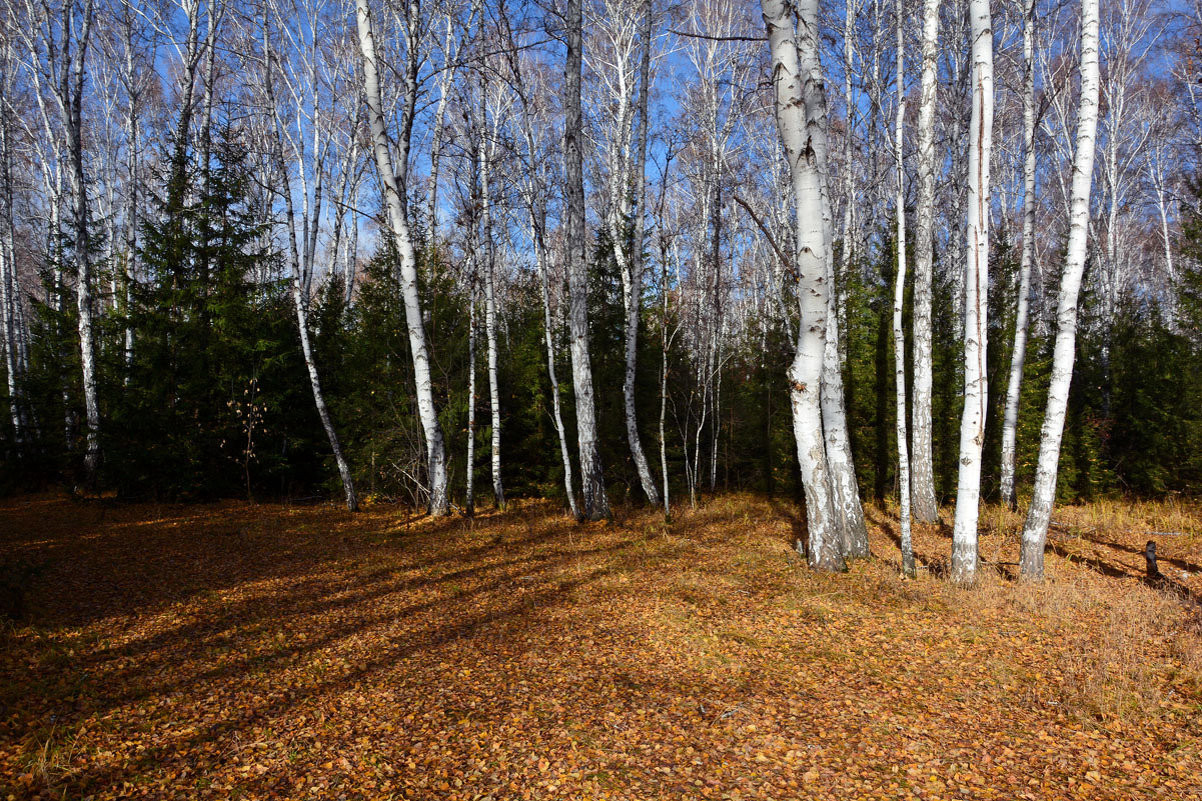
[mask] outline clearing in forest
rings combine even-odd
[[[265,505],[125,506],[46,496],[9,499],[0,506],[0,554],[6,603],[18,619],[4,624],[0,657],[0,798],[583,799],[1202,798],[1202,634],[1191,602],[1202,587],[1202,513],[1182,507],[1109,505],[1057,510],[1045,585],[1018,585],[1006,574],[1016,557],[1018,519],[993,509],[983,516],[984,579],[975,590],[954,589],[938,576],[938,561],[950,551],[950,533],[934,526],[916,530],[916,551],[931,569],[912,582],[898,578],[895,519],[871,509],[873,560],[854,564],[846,575],[815,575],[790,547],[800,526],[794,505],[744,496],[721,497],[665,526],[654,512],[625,512],[615,522],[577,525],[544,503],[524,503],[503,514],[433,521],[376,505],[356,517],[331,507]],[[1142,551],[1149,530],[1177,532],[1157,539],[1167,589],[1144,584]]]

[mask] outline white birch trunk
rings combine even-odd
[[[427,211],[428,247],[433,252],[437,245],[438,228],[437,205],[438,183],[439,179],[442,143],[444,132],[445,113],[451,84],[456,71],[450,63],[454,56],[451,49],[454,41],[452,16],[448,12],[445,16],[446,30],[444,41],[444,52],[446,59],[438,84],[439,88],[439,100],[436,108],[431,150],[429,183],[427,191]]]
[[[967,243],[965,278],[964,407],[960,426],[959,470],[953,539],[951,578],[954,582],[967,584],[975,581],[978,558],[978,523],[981,463],[987,405],[987,300],[989,249],[990,169],[994,97],[991,11],[990,0],[970,0],[972,99],[968,168],[966,231]]]
[[[573,469],[567,439],[566,430],[562,417],[560,393],[556,364],[556,348],[554,342],[554,329],[551,311],[547,272],[547,254],[540,223],[536,238],[536,258],[540,281],[540,286],[544,320],[544,339],[547,358],[548,374],[552,392],[553,418],[559,442],[561,459],[563,464],[565,491],[571,514],[578,519],[580,515],[574,490]]]
[[[69,82],[61,89],[63,96],[60,103],[67,140],[70,163],[69,180],[73,196],[74,247],[77,272],[76,288],[79,337],[86,424],[85,476],[90,487],[96,483],[101,456],[99,407],[98,402],[91,288],[90,242],[87,181],[84,166],[82,108],[86,60],[94,9],[91,0],[87,0],[82,10],[82,20],[77,20],[69,11],[65,15],[70,31],[64,33],[64,38],[76,48],[71,62]],[[75,24],[82,24],[82,29],[73,37]]]
[[[840,339],[837,303],[837,282],[831,257],[833,240],[832,235],[833,220],[827,182],[825,158],[822,164],[822,192],[828,280],[826,341],[823,354],[821,401],[824,440],[830,473],[833,509],[839,530],[840,549],[845,558],[863,558],[870,555],[868,536],[859,491],[846,416],[840,353]]]
[[[936,157],[934,148],[940,11],[940,0],[925,0],[923,9],[922,68],[917,137],[917,187],[913,305],[913,377],[911,423],[911,495],[913,516],[919,521],[929,523],[937,521],[938,507],[934,482],[932,436],[932,397],[933,377],[932,354],[932,291]]]
[[[14,446],[19,455],[24,441],[23,404],[21,380],[20,337],[18,333],[20,324],[19,307],[21,301],[15,261],[14,213],[13,202],[11,137],[9,119],[6,115],[0,122],[0,200],[3,204],[0,221],[4,231],[0,235],[0,334],[3,338],[3,353]],[[11,90],[9,70],[5,69],[4,82],[0,86],[0,104],[7,105]],[[4,54],[6,68],[9,61],[7,47]]]
[[[490,167],[489,142],[484,142],[480,149],[481,198],[485,261],[484,285],[485,317],[491,424],[491,468],[495,503],[498,510],[506,507],[501,472],[501,422],[498,369],[497,316],[495,293],[495,253],[492,238],[489,173]],[[481,94],[487,97],[487,89]],[[486,118],[484,130],[488,130]]]
[[[476,259],[474,243],[471,242],[469,258],[471,265],[470,276],[469,305],[468,364],[469,371],[466,469],[465,480],[465,513],[469,518],[475,514],[475,455],[477,387],[476,366],[476,336],[477,276]]]
[[[14,446],[19,454],[24,441],[24,433],[22,424],[20,386],[18,380],[18,355],[19,347],[16,334],[15,316],[15,306],[19,301],[16,291],[16,284],[10,275],[16,271],[11,258],[11,253],[6,236],[0,244],[0,332],[3,338],[2,342],[7,391]],[[5,213],[9,213],[9,208],[6,204]],[[7,218],[4,225],[8,225]]]
[[[661,467],[662,495],[662,504],[665,522],[671,519],[668,469],[667,464],[665,427],[667,400],[667,359],[669,347],[668,324],[667,265],[667,249],[661,246],[661,271],[660,284],[661,306],[661,360],[660,383],[660,405],[658,427],[658,438]]]
[[[267,56],[264,74],[264,89],[274,137],[273,145],[277,178],[284,201],[291,270],[291,291],[302,352],[316,409],[336,462],[348,511],[355,512],[359,508],[350,469],[344,455],[325,400],[307,326],[308,299],[304,284],[305,264],[298,249],[298,234],[293,199],[284,156],[283,143],[273,87],[273,60],[265,24],[264,29],[264,50]],[[311,265],[312,251],[306,250],[305,258]],[[301,230],[301,238],[307,238],[307,230]]]
[[[827,297],[826,254],[819,152],[825,150],[825,99],[818,59],[818,1],[805,0],[798,6],[800,30],[795,29],[785,0],[762,0],[761,5],[772,59],[776,119],[789,166],[797,217],[797,243],[798,297],[800,320],[795,358],[788,372],[795,439],[806,498],[808,529],[808,562],[816,569],[832,571],[844,569],[833,510],[819,396],[826,335]]]
[[[533,116],[521,70],[521,62],[517,55],[518,51],[512,36],[512,29],[506,26],[505,30],[510,48],[510,63],[522,113],[522,131],[528,161],[524,167],[524,179],[520,185],[526,207],[531,240],[534,247],[543,313],[544,344],[551,390],[553,418],[560,449],[566,497],[571,515],[578,519],[580,515],[574,489],[573,469],[562,412],[558,373],[556,366],[555,326],[553,321],[548,276],[548,252],[545,235],[547,210],[546,193],[542,190],[546,182],[546,165],[540,161],[535,142]]]
[[[416,259],[402,192],[403,184],[395,170],[384,118],[376,48],[368,0],[356,0],[358,36],[363,59],[363,80],[374,154],[392,233],[400,262],[400,276],[409,340],[414,366],[419,417],[424,431],[427,451],[429,479],[429,512],[435,516],[449,514],[446,460],[443,434],[434,401],[430,370],[430,360],[419,292]],[[407,174],[408,142],[411,113],[401,137],[401,177]],[[406,103],[410,110],[416,99],[414,81],[408,81]],[[414,35],[408,44],[411,49],[418,46]]]
[[[1014,472],[1016,455],[1017,425],[1028,334],[1030,280],[1034,254],[1036,156],[1034,146],[1035,122],[1035,73],[1033,52],[1034,48],[1036,3],[1030,0],[1023,26],[1024,78],[1023,95],[1023,136],[1024,158],[1023,189],[1023,235],[1013,349],[1003,419],[1000,474],[1000,488],[1002,501],[1012,510],[1017,509]]]
[[[648,111],[651,65],[650,61],[652,30],[652,3],[647,0],[644,4],[644,21],[640,71],[639,124],[635,151],[631,174],[637,185],[635,189],[637,206],[632,251],[629,255],[629,271],[625,283],[625,364],[623,388],[627,438],[642,489],[652,505],[660,505],[659,495],[647,461],[638,430],[635,397],[638,338],[640,323],[643,270],[643,253],[646,187],[645,167],[649,126]],[[616,252],[622,248],[615,246]]]
[[[304,299],[299,271],[295,269],[297,256],[294,231],[290,230],[289,235],[293,258],[292,293],[303,357],[305,362],[315,406],[332,451],[343,488],[346,507],[350,512],[358,511],[358,504],[352,476],[330,416],[321,385],[318,370],[313,356],[307,324],[306,304]],[[291,230],[295,227],[291,222],[292,218],[291,199],[287,203]]]
[[[854,146],[855,110],[856,99],[853,95],[853,73],[855,65],[855,21],[859,11],[857,0],[846,0],[843,35],[843,83],[846,112],[842,159],[843,173],[843,206],[841,262],[837,277],[844,280],[852,264],[856,249],[852,244],[855,204],[855,173],[853,164]],[[841,365],[844,357],[842,353],[839,356]]]
[[[903,322],[906,270],[906,222],[904,198],[904,124],[905,106],[904,81],[904,40],[902,0],[896,0],[896,111],[894,141],[896,172],[896,190],[895,201],[897,258],[892,313],[892,321],[895,355],[896,433],[898,460],[900,542],[903,574],[912,579],[916,575],[911,536],[911,504],[910,463],[908,447],[905,355],[905,336]]]
[[[133,60],[132,25],[126,24],[125,58],[126,79],[129,89],[129,106],[126,122],[126,128],[128,155],[126,213],[124,232],[125,246],[122,281],[123,304],[126,320],[124,331],[124,358],[125,372],[124,383],[128,385],[134,354],[134,330],[131,322],[130,311],[132,304],[132,285],[137,280],[138,204],[139,121],[138,106],[141,91],[134,88],[138,79]]]
[[[589,346],[588,313],[588,288],[583,170],[583,122],[581,104],[581,84],[583,53],[581,0],[569,0],[566,23],[567,48],[564,99],[566,122],[564,139],[567,205],[566,226],[566,241],[569,305],[568,321],[576,406],[577,432],[583,497],[582,514],[593,520],[609,517],[610,512],[597,442],[595,403]]]
[[[1081,77],[1081,94],[1073,169],[1070,228],[1057,312],[1057,331],[1047,405],[1043,426],[1033,495],[1024,526],[1020,559],[1022,576],[1027,579],[1036,580],[1043,578],[1044,549],[1055,495],[1059,457],[1074,361],[1077,320],[1077,302],[1086,259],[1090,210],[1089,205],[1094,162],[1099,102],[1099,0],[1082,0]]]

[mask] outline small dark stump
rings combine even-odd
[[[1156,543],[1150,539],[1146,545],[1145,552],[1147,576],[1148,579],[1155,579],[1160,577],[1161,575],[1158,569],[1156,553]]]

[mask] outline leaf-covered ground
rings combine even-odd
[[[897,578],[896,520],[872,509],[874,559],[833,577],[811,573],[789,546],[801,528],[794,505],[740,496],[720,498],[666,526],[653,512],[625,512],[616,522],[577,525],[542,503],[468,520],[425,520],[384,506],[353,517],[333,508],[265,505],[125,506],[38,495],[0,504],[0,600],[21,616],[0,634],[0,798],[338,798],[495,799],[1202,798],[1202,636],[1189,600],[1202,586],[1202,514],[1186,508],[1085,507],[1058,512],[1046,583],[1035,588],[1010,581],[1018,518],[990,510],[981,553],[989,562],[975,590],[950,588],[937,574],[951,544],[948,531],[931,526],[916,531],[917,550],[931,569],[911,583]],[[1158,542],[1168,590],[1144,586],[1142,549],[1148,531],[1171,528]]]

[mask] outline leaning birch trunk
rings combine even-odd
[[[484,279],[485,319],[491,424],[491,468],[495,505],[499,509],[506,507],[501,472],[501,422],[498,371],[497,313],[495,297],[495,257],[491,226],[490,191],[489,176],[490,160],[488,152],[490,145],[486,141],[480,149],[481,200],[485,258],[486,262]],[[481,94],[487,96],[487,89]],[[483,129],[487,131],[487,123]]]
[[[1043,561],[1047,532],[1055,496],[1060,448],[1073,369],[1077,323],[1077,302],[1086,259],[1089,222],[1089,204],[1095,152],[1099,89],[1099,0],[1082,0],[1081,79],[1081,96],[1073,171],[1070,228],[1057,313],[1057,329],[1047,406],[1042,431],[1033,496],[1023,531],[1021,554],[1021,573],[1024,578],[1037,580],[1043,577]]]
[[[559,383],[556,366],[556,353],[547,274],[547,254],[540,223],[536,228],[535,236],[536,258],[539,277],[544,319],[544,339],[547,358],[548,374],[552,391],[553,418],[560,446],[560,452],[564,470],[565,491],[571,514],[576,518],[580,517],[574,490],[573,473],[565,426],[562,417]]]
[[[643,491],[652,505],[659,505],[660,499],[641,441],[638,429],[635,398],[638,338],[640,321],[643,271],[643,250],[646,185],[645,169],[648,133],[648,106],[652,25],[652,8],[650,0],[644,3],[644,18],[638,112],[639,118],[635,160],[631,168],[632,178],[636,181],[637,217],[634,222],[634,236],[629,261],[624,297],[625,305],[625,364],[623,388],[625,417],[628,442]],[[620,251],[621,247],[615,243],[615,250]]]
[[[588,316],[588,279],[586,265],[585,201],[583,177],[583,120],[581,104],[581,82],[583,61],[582,0],[568,0],[566,37],[567,45],[564,100],[566,119],[564,140],[567,202],[566,243],[569,302],[568,326],[576,406],[577,429],[583,500],[582,512],[584,517],[594,520],[608,517],[610,513],[597,441],[595,402],[589,345]]]
[[[289,237],[293,253],[292,293],[303,357],[310,380],[310,385],[316,409],[333,453],[344,492],[346,508],[353,513],[359,509],[352,476],[330,416],[325,400],[315,360],[313,356],[307,325],[307,318],[300,274],[297,264],[295,233],[290,230]],[[287,212],[290,223],[289,228],[293,229],[291,200],[287,200]]]
[[[954,582],[967,584],[975,581],[978,558],[978,523],[981,463],[987,404],[987,374],[985,361],[987,349],[987,296],[989,249],[990,167],[993,113],[993,69],[990,0],[969,0],[972,48],[972,104],[968,166],[966,231],[967,243],[964,290],[965,295],[964,402],[960,431],[959,470],[952,553],[951,578]]]
[[[427,451],[429,479],[429,512],[441,516],[449,513],[446,458],[443,434],[434,401],[430,370],[430,361],[419,293],[417,269],[412,237],[385,127],[376,48],[368,0],[355,0],[359,41],[363,59],[363,79],[374,154],[394,240],[400,262],[400,274],[409,340],[413,360],[419,416],[424,432]],[[407,149],[403,148],[402,156],[407,162]],[[408,46],[417,47],[416,41],[411,39]],[[415,102],[415,97],[408,97],[407,103]],[[408,138],[408,127],[401,138]]]
[[[795,438],[806,500],[808,527],[808,561],[813,568],[831,571],[844,569],[833,512],[819,396],[826,335],[827,298],[826,252],[821,190],[820,156],[815,151],[825,147],[825,102],[818,60],[818,0],[803,0],[799,7],[800,35],[794,26],[785,0],[762,0],[761,5],[772,59],[776,119],[789,166],[797,218],[797,244],[798,298],[800,317],[795,357],[788,371]]]
[[[1000,484],[1002,501],[1012,510],[1017,509],[1014,472],[1016,455],[1017,423],[1028,333],[1030,278],[1034,255],[1035,200],[1035,180],[1036,158],[1034,147],[1035,121],[1034,64],[1033,51],[1034,47],[1036,3],[1031,0],[1024,23],[1023,34],[1024,67],[1023,112],[1024,181],[1023,190],[1023,208],[1024,214],[1022,247],[1013,350],[1004,410],[1001,451]]]
[[[903,322],[906,270],[906,224],[904,198],[904,162],[903,157],[905,105],[904,94],[904,41],[902,0],[896,0],[896,90],[897,98],[894,141],[896,169],[896,191],[895,202],[897,259],[892,313],[892,321],[895,355],[896,433],[898,458],[900,542],[903,574],[912,579],[916,574],[911,537],[911,509],[910,462],[908,450],[905,354],[905,336]]]
[[[940,10],[940,0],[925,0],[923,13],[922,68],[917,137],[917,191],[913,296],[913,324],[911,438],[911,499],[914,518],[930,524],[938,519],[938,507],[934,483],[932,437],[932,395],[933,379],[932,356],[932,295],[935,183],[936,168],[934,147]]]
[[[309,378],[315,406],[332,451],[343,487],[347,510],[357,512],[358,504],[352,477],[326,404],[307,326],[307,300],[302,276],[305,271],[298,248],[295,210],[283,152],[283,141],[280,131],[272,80],[273,65],[265,28],[264,33],[264,51],[268,54],[264,77],[264,88],[267,110],[271,114],[274,137],[273,145],[277,177],[284,201],[291,271],[291,290],[303,358]]]

